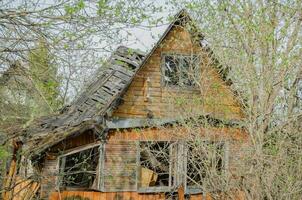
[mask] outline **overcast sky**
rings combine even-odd
[[[155,42],[156,43],[159,38],[164,32],[168,26],[169,22],[168,17],[172,15],[172,16],[176,14],[178,11],[169,9],[165,4],[166,0],[153,0],[153,3],[159,6],[163,6],[163,12],[158,13],[157,12],[155,17],[154,15],[154,19],[162,18],[163,19],[163,23],[158,25],[157,27],[152,27],[151,29],[147,28],[133,28],[129,31],[133,34],[132,38],[128,41],[125,41],[122,45],[133,48],[142,50],[142,51],[146,52],[151,49]],[[148,26],[148,23],[143,25]]]

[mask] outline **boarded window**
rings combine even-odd
[[[61,187],[82,188],[90,188],[97,187],[97,174],[99,155],[99,146],[75,152],[61,157],[60,162]]]
[[[163,70],[163,82],[168,86],[179,86],[192,87],[196,87],[198,82],[199,82],[200,76],[200,67],[199,57],[195,55],[164,55],[163,60],[164,69]]]
[[[136,163],[137,157],[137,147],[135,142],[131,141],[112,141],[105,145],[104,166],[102,173],[103,179],[102,187],[104,191],[136,191],[136,177],[137,161]]]

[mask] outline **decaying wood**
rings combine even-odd
[[[20,139],[25,145],[22,151],[26,154],[38,154],[72,134],[78,132],[82,132],[88,129],[93,129],[97,127],[99,132],[103,131],[104,127],[102,127],[104,116],[111,106],[115,106],[118,97],[122,95],[131,81],[139,66],[144,56],[141,52],[134,51],[125,47],[119,47],[113,54],[106,65],[108,66],[106,70],[93,81],[81,95],[70,106],[63,109],[60,114],[40,118],[36,120],[20,134]]]

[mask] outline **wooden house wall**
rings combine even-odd
[[[41,186],[40,190],[41,194],[41,197],[46,198],[47,198],[51,191],[55,191],[56,189],[56,183],[57,179],[56,178],[56,174],[58,174],[57,162],[56,157],[50,157],[52,158],[47,157],[45,160],[43,170],[42,168],[41,177]]]
[[[119,190],[124,191],[136,191],[136,176],[137,162],[136,164],[137,152],[136,143],[132,141],[120,140],[122,141],[114,141],[110,140],[105,144],[104,167],[104,178],[103,182],[105,191],[115,191]]]
[[[96,135],[91,131],[86,131],[84,134],[74,135],[62,141],[55,145],[47,152],[48,156],[51,156],[53,152],[54,153],[56,154],[59,152],[63,152],[68,149],[70,149],[81,146],[87,144],[95,142],[99,139],[97,135]]]
[[[167,199],[164,194],[141,194],[134,192],[110,192],[108,193],[80,191],[65,191],[60,193],[56,192],[52,193],[49,199],[50,200],[58,200],[81,199],[78,197],[80,197],[86,200],[163,200]],[[196,195],[191,195],[189,199],[190,200],[213,200],[213,198],[211,198],[209,194],[205,195],[198,194]],[[242,192],[237,192],[234,196],[233,200],[244,200],[244,193]],[[220,198],[223,199],[225,198]]]
[[[102,172],[105,173],[104,180],[104,189],[110,193],[81,191],[64,191],[61,195],[70,196],[77,194],[83,197],[87,197],[98,196],[90,199],[101,199],[114,198],[114,196],[119,195],[124,199],[128,199],[131,197],[136,197],[133,199],[160,199],[158,194],[140,194],[135,192],[136,188],[136,155],[136,141],[171,141],[180,140],[185,138],[188,139],[189,135],[185,128],[177,127],[168,127],[159,129],[157,128],[133,129],[115,130],[109,131],[107,141],[105,145],[105,157],[104,162],[105,170]],[[236,128],[213,128],[200,129],[200,136],[213,135],[212,139],[229,141],[229,167],[232,171],[236,168],[235,166],[240,148],[249,142],[246,133]],[[58,173],[57,168],[57,158],[54,153],[49,156],[47,156],[42,170],[43,180],[41,184],[42,198],[58,199],[58,193],[54,193],[52,197],[47,197],[53,192],[55,192],[56,178],[55,174]],[[75,143],[80,143],[84,145],[83,140],[84,134],[68,139]],[[86,144],[90,144],[88,138]],[[68,144],[68,140],[64,141]]]
[[[201,48],[198,43],[193,43],[189,33],[184,28],[178,27],[174,27],[154,52],[135,77],[123,98],[124,102],[113,114],[114,117],[133,118],[144,118],[151,114],[154,118],[167,117],[175,117],[176,115],[195,114],[199,115],[204,114],[211,114],[216,117],[220,117],[228,119],[241,119],[243,115],[239,105],[230,89],[221,78],[214,66],[209,65],[207,54]],[[162,83],[162,71],[161,67],[162,55],[166,53],[195,54],[201,56],[201,86],[196,89],[188,89],[184,88],[180,89],[168,87],[164,87]],[[147,92],[150,96],[149,100],[145,101]],[[149,78],[150,82],[146,82]]]
[[[45,159],[42,167],[41,174],[41,185],[40,189],[41,197],[45,199],[47,199],[50,193],[51,192],[56,190],[57,180],[56,176],[59,173],[58,168],[58,156],[67,151],[68,150],[72,149],[96,142],[98,139],[96,135],[94,135],[92,131],[86,131],[85,133],[78,135],[73,136],[66,139],[57,144],[51,148],[46,152]]]

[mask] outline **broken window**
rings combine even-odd
[[[197,193],[202,192],[201,188],[203,187],[204,181],[215,176],[219,176],[223,172],[225,163],[224,159],[225,155],[224,149],[225,144],[206,141],[202,142],[192,142],[146,141],[137,142],[131,141],[111,141],[110,143],[89,145],[77,149],[63,155],[59,156],[60,174],[58,182],[63,189],[74,188],[81,189],[94,189],[107,192],[118,191],[132,191],[147,192],[168,192],[174,187],[185,183],[187,193]]]
[[[199,80],[200,76],[200,72],[199,71],[200,67],[199,57],[196,55],[164,55],[164,76],[163,80],[165,84],[165,85],[172,86],[178,86],[195,87],[197,84]]]
[[[212,180],[222,174],[224,167],[224,144],[222,143],[204,141],[202,144],[193,142],[192,143],[188,143],[187,148],[187,174],[186,185],[188,193],[193,193],[202,191],[202,188],[206,179],[210,179]]]
[[[98,164],[100,153],[100,146],[94,146],[96,147],[75,151],[74,153],[70,153],[60,157],[60,187],[75,188],[98,189]]]
[[[170,142],[162,141],[144,141],[139,144],[140,149],[139,156],[139,176],[138,187],[140,191],[146,191],[144,192],[153,191],[163,191],[168,190],[171,186],[173,181],[173,177],[171,175],[171,148],[172,146]]]

